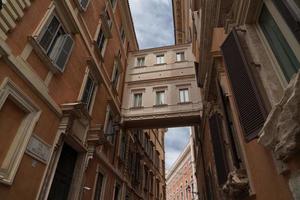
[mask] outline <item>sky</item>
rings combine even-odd
[[[173,23],[172,4],[171,0],[129,0],[130,6],[131,11],[139,47],[141,49],[164,46],[167,45],[174,45],[174,30]],[[190,129],[187,127],[182,127],[180,128],[169,128],[165,138],[165,163],[166,169],[167,171],[176,160],[187,144],[189,139],[189,135]]]
[[[170,168],[174,163],[180,154],[184,149],[188,143],[189,142],[190,128],[191,127],[181,127],[179,128],[168,128],[168,130],[165,136],[165,163],[166,171],[170,169]]]
[[[157,47],[174,44],[174,32],[173,23],[172,4],[171,0],[129,0],[130,6],[131,11],[135,29],[140,49],[150,48]]]

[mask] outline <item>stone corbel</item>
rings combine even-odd
[[[293,157],[296,153],[300,151],[300,70],[293,78],[290,82],[284,93],[283,97],[279,103],[273,107],[261,131],[260,137],[258,142],[273,151],[276,158],[280,160],[285,161]]]
[[[228,176],[227,181],[224,185],[222,189],[227,199],[242,199],[248,196],[249,194],[249,181],[246,172],[246,170],[241,169],[239,170],[235,170],[229,173]]]

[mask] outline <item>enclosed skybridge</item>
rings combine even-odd
[[[201,114],[202,106],[200,90],[197,86],[195,74],[195,64],[190,44],[179,45],[157,48],[141,50],[136,52],[129,53],[128,64],[126,75],[122,111],[122,120],[124,127],[133,128],[173,127],[176,126],[191,126],[199,123]]]

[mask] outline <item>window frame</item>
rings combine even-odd
[[[93,192],[92,199],[97,200],[95,199],[96,197],[96,187],[97,181],[99,174],[99,173],[103,175],[103,178],[101,187],[101,191],[99,199],[103,199],[105,192],[106,184],[107,180],[107,176],[103,169],[99,167],[101,166],[98,163],[96,171],[96,175],[94,183],[94,187]]]
[[[176,62],[181,62],[185,61],[185,52],[183,51],[179,51],[177,52],[176,53]],[[179,56],[180,59],[178,59],[178,54]]]
[[[157,54],[156,57],[156,65],[160,65],[165,64],[165,54]]]
[[[297,41],[296,39],[286,22],[281,15],[279,11],[276,7],[271,1],[268,1],[266,2],[261,3],[259,12],[257,13],[255,26],[256,32],[260,40],[261,40],[269,59],[275,67],[274,68],[276,74],[279,79],[282,86],[282,87],[286,87],[288,83],[288,81],[285,77],[281,68],[280,64],[279,64],[275,55],[272,50],[270,45],[262,29],[261,28],[258,20],[261,13],[261,10],[264,4],[270,13],[272,17],[275,21],[280,31],[286,40],[287,43],[296,57],[299,62],[300,62],[300,56],[295,52],[300,52],[300,45]]]
[[[119,86],[119,84],[122,72],[122,68],[120,59],[117,55],[114,61],[114,65],[112,73],[111,82],[112,87],[116,90],[118,90]]]
[[[190,95],[189,88],[179,88],[179,103],[189,103],[190,101]],[[182,98],[181,94],[183,94],[180,92],[183,92],[184,97],[183,95],[183,97],[184,101],[180,101],[182,100],[181,96]]]
[[[2,168],[2,163],[0,163],[0,182],[6,185],[12,185],[16,174],[22,159],[28,143],[33,133],[35,126],[39,119],[41,114],[41,110],[40,109],[14,82],[8,78],[5,78],[2,83],[0,87],[0,111],[5,102],[9,98],[14,101],[15,104],[28,113],[24,118],[17,131],[14,138],[19,135],[19,139],[15,142],[15,141],[11,144],[5,157],[4,161],[9,163],[6,168]]]
[[[145,66],[145,56],[139,56],[141,57],[137,57],[136,60],[136,65],[137,67],[141,67]],[[142,60],[142,64],[138,61],[141,59]]]
[[[77,2],[79,9],[81,12],[85,12],[87,9],[91,0],[87,0],[87,3],[85,7],[83,7],[82,2],[84,0],[78,0],[75,2]]]
[[[155,106],[159,106],[166,105],[166,90],[156,90],[155,93]],[[162,103],[159,103],[158,100],[159,95],[157,94],[164,94],[162,95],[163,99],[162,97]]]
[[[106,113],[105,122],[104,131],[104,135],[106,139],[111,145],[115,144],[116,138],[116,134],[114,128],[114,119],[115,115],[112,110],[110,106],[111,105],[108,105],[106,111],[107,109]],[[113,134],[111,133],[107,133],[109,127],[108,127],[110,122],[110,118],[112,121],[112,128]],[[112,139],[110,140],[109,138],[111,137]]]
[[[135,108],[139,108],[143,106],[143,93],[141,92],[136,92],[134,93],[133,94],[133,99],[132,103],[133,103],[132,107]],[[137,96],[140,95],[140,102],[139,100],[140,104],[141,105],[135,105],[136,99],[135,97]]]

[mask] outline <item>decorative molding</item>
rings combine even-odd
[[[27,145],[31,135],[38,120],[40,116],[41,112],[37,105],[31,101],[31,100],[26,94],[22,92],[20,88],[15,85],[9,78],[5,78],[3,82],[0,87],[0,110],[8,98],[14,101],[14,103],[26,112],[26,114],[23,119],[8,150],[4,160],[1,164],[0,169],[0,182],[5,184],[12,185],[15,176],[19,166]]]

